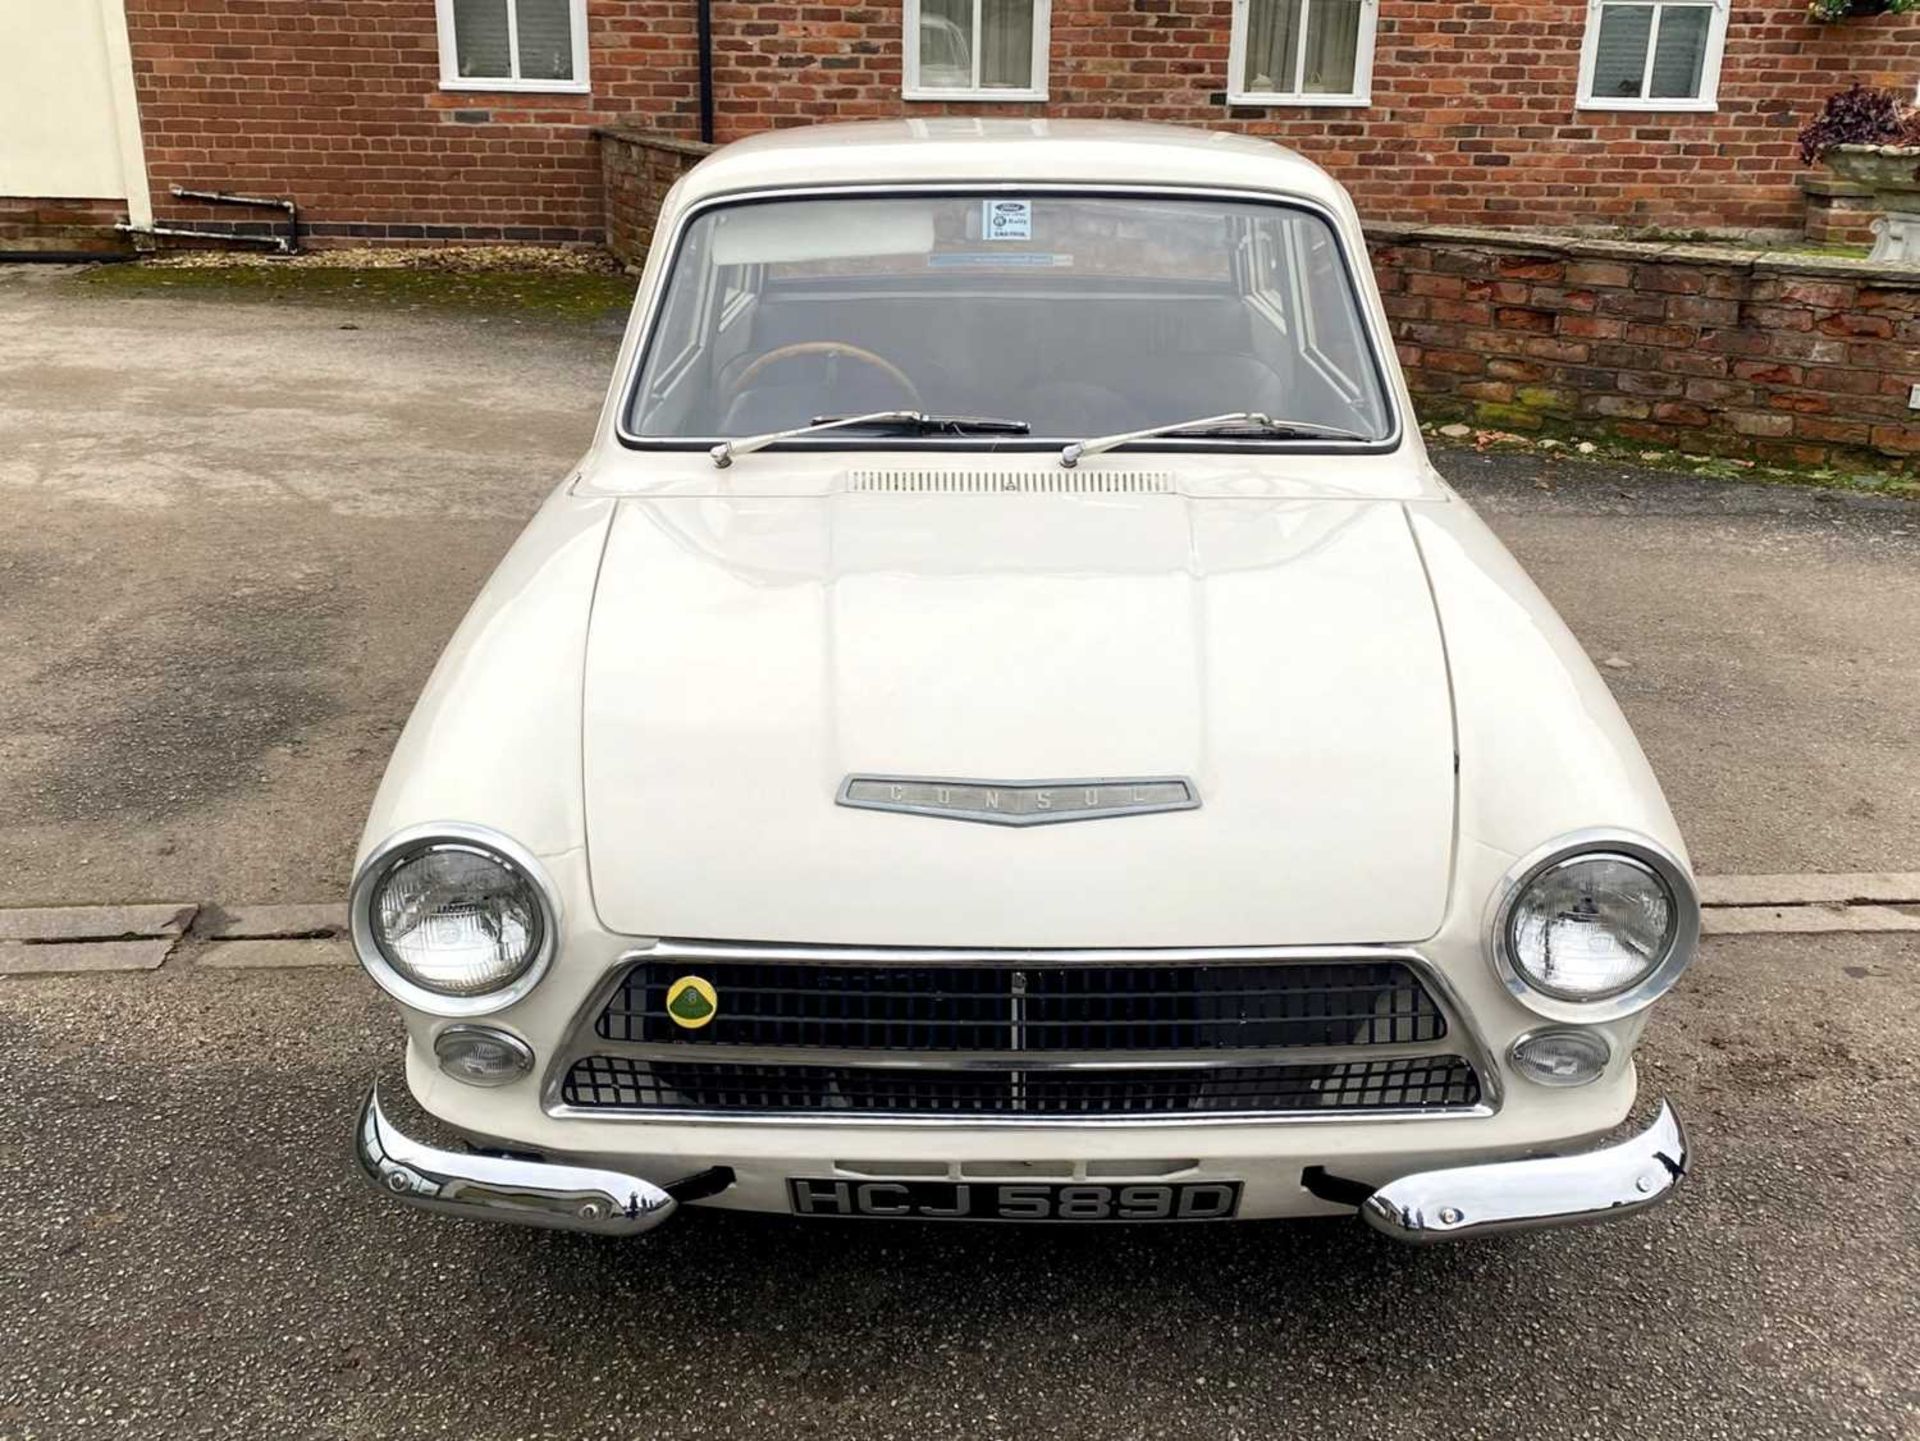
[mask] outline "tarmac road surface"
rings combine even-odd
[[[637,1244],[510,1230],[406,1212],[347,1177],[347,1127],[368,1073],[397,1055],[399,1026],[355,970],[213,970],[187,950],[152,973],[0,978],[0,1437],[1209,1437],[1920,1437],[1919,934],[1720,937],[1654,1020],[1641,1055],[1644,1097],[1670,1094],[1693,1131],[1698,1169],[1671,1207],[1629,1223],[1424,1251],[1398,1248],[1353,1223],[1074,1230],[813,1223],[686,1212]],[[5,272],[0,292],[0,904],[323,901],[341,896],[365,805],[421,679],[482,578],[591,431],[615,329],[76,293],[52,274]],[[1603,468],[1445,453],[1439,460],[1528,565],[1615,685],[1706,872],[1920,870],[1920,758],[1912,723],[1920,656],[1920,508]]]

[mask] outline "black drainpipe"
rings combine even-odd
[[[712,0],[697,0],[697,39],[699,66],[700,140],[709,144],[714,141],[715,117],[713,78],[712,19]]]

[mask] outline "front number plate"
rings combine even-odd
[[[869,1181],[793,1178],[788,1183],[793,1213],[804,1216],[958,1220],[1135,1222],[1221,1220],[1235,1216],[1241,1195],[1241,1182],[1131,1183],[1114,1184],[917,1181]]]

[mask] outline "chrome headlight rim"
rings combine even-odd
[[[1504,988],[1521,1004],[1546,1019],[1584,1025],[1612,1021],[1639,1013],[1670,990],[1695,957],[1700,935],[1700,910],[1697,893],[1687,866],[1673,853],[1649,837],[1630,831],[1596,828],[1567,834],[1536,849],[1511,868],[1495,892],[1488,933],[1493,966]],[[1567,1000],[1538,990],[1516,963],[1511,948],[1509,927],[1515,905],[1538,877],[1570,861],[1614,855],[1644,866],[1666,887],[1675,907],[1672,934],[1665,955],[1643,978],[1621,992],[1588,1000]]]
[[[356,873],[349,900],[352,939],[359,962],[379,987],[408,1007],[437,1017],[464,1018],[494,1014],[523,1000],[543,979],[557,951],[562,915],[559,893],[544,867],[530,851],[499,831],[470,823],[446,822],[416,825],[394,833],[368,854]],[[400,865],[436,845],[477,850],[515,870],[528,882],[540,904],[542,932],[534,957],[516,977],[500,989],[469,996],[450,995],[424,987],[406,976],[388,959],[373,930],[372,907],[380,884]]]

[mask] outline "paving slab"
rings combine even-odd
[[[344,900],[322,902],[225,907],[211,906],[201,913],[198,929],[200,934],[213,940],[320,937],[335,935],[345,931],[347,924],[347,908]]]
[[[267,969],[339,966],[351,967],[357,963],[350,944],[343,939],[275,939],[227,941],[211,944],[195,958],[196,966],[217,969]]]
[[[1825,905],[1721,907],[1702,910],[1702,929],[1706,935],[1815,934],[1851,932],[1920,932],[1920,910],[1876,905]]]
[[[188,903],[157,903],[153,904],[0,909],[0,941],[56,941],[160,937],[178,938],[193,921],[197,907]]]
[[[66,942],[47,944],[0,940],[0,975],[13,976],[57,975],[100,972],[156,970],[164,963],[176,942],[170,938],[156,939]]]
[[[1920,873],[1880,872],[1810,873],[1780,875],[1736,875],[1697,877],[1702,904],[1710,907],[1825,904],[1898,903],[1920,903]]]

